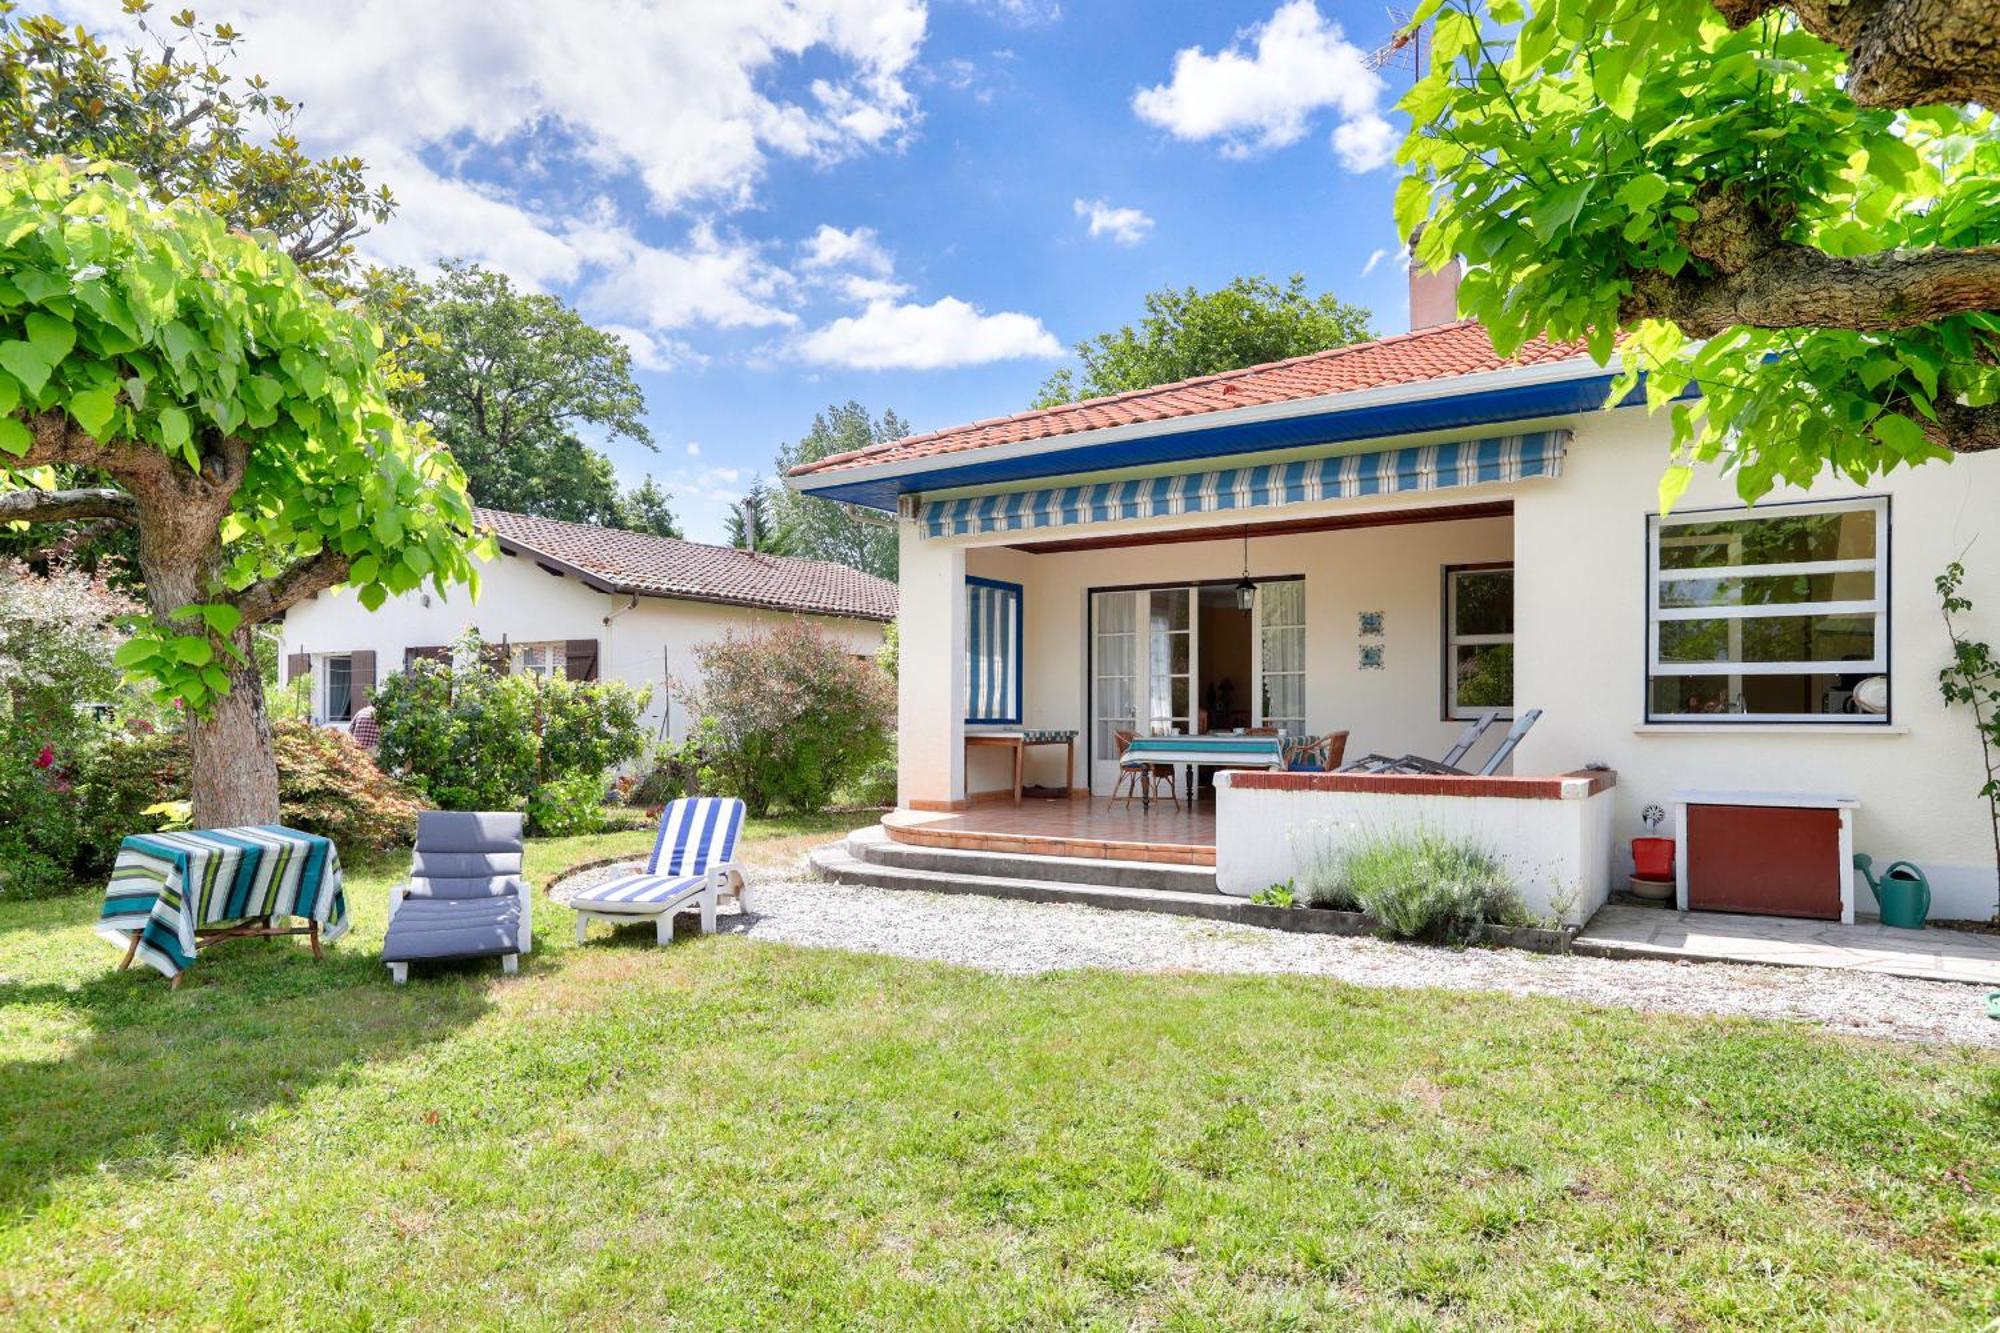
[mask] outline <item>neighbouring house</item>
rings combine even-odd
[[[496,537],[501,555],[482,567],[479,599],[459,588],[444,596],[431,589],[397,596],[370,613],[348,592],[324,594],[291,607],[282,624],[283,679],[308,679],[312,717],[323,724],[346,726],[382,676],[420,657],[447,658],[452,644],[466,629],[475,627],[510,671],[558,674],[580,680],[616,680],[651,691],[647,726],[660,739],[681,739],[689,724],[665,684],[694,676],[696,645],[793,618],[806,619],[861,656],[875,653],[898,609],[894,583],[844,566],[481,508],[478,522]]]
[[[1372,829],[1420,824],[1466,833],[1501,848],[1533,910],[1581,921],[1633,870],[1629,845],[1652,806],[1690,840],[1679,864],[1690,906],[1849,918],[1873,906],[1845,868],[1852,851],[1916,861],[1930,873],[1937,917],[1983,918],[1994,912],[1995,869],[1980,747],[1970,716],[1940,699],[1936,675],[1950,655],[1932,580],[1969,549],[1976,634],[2000,640],[2000,458],[1979,456],[1903,470],[1862,486],[1837,477],[1745,507],[1727,476],[1705,471],[1668,516],[1657,503],[1671,427],[1639,405],[1606,406],[1614,374],[1575,348],[1536,341],[1506,360],[1474,322],[1446,322],[1324,353],[918,435],[810,463],[786,478],[799,491],[896,515],[901,529],[900,806],[887,829],[899,841],[1133,858],[1163,843],[1177,860],[1214,863],[1224,892],[1253,893]],[[1441,756],[1469,719],[1492,707],[1504,717],[1467,759],[1476,769],[1518,711],[1542,715],[1494,777],[1234,772],[1214,782],[1215,806],[1108,810],[1122,734],[1167,736],[1266,728],[1308,737],[1347,731],[1346,755]],[[1013,764],[1031,789],[1062,788],[1075,732],[1070,802],[1019,801]],[[1433,288],[1452,274],[1414,274],[1412,310],[1451,310]]]

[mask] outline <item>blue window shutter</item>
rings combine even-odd
[[[966,581],[967,605],[967,692],[965,721],[982,724],[1019,725],[1022,720],[1022,670],[1023,594],[1022,585],[969,576]]]

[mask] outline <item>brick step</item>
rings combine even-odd
[[[1212,866],[1189,866],[1137,861],[1039,855],[998,851],[974,851],[924,846],[898,841],[879,825],[851,834],[845,847],[849,855],[868,864],[894,869],[954,876],[1066,883],[1101,887],[1216,894],[1216,872]]]

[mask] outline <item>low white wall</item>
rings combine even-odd
[[[1233,772],[1218,777],[1216,840],[1218,887],[1226,894],[1247,898],[1275,884],[1305,880],[1314,868],[1333,865],[1344,851],[1376,836],[1424,830],[1477,843],[1502,862],[1530,915],[1581,925],[1606,901],[1611,881],[1614,789],[1591,792],[1589,779],[1564,778],[1562,799],[1361,791],[1283,790],[1236,787]]]

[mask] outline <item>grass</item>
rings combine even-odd
[[[375,958],[391,868],[364,867],[349,876],[357,930],[318,966],[289,942],[234,942],[203,960],[177,994],[154,974],[114,974],[115,951],[89,935],[91,898],[0,906],[0,1324],[10,1327],[1049,1328],[1980,1326],[2000,1307],[2000,1059],[1829,1039],[1789,1025],[1652,1016],[1544,999],[1360,989],[1318,979],[1069,973],[1031,979],[717,936],[654,949],[646,926],[575,947],[566,911],[538,902],[539,947],[516,980],[489,964],[430,970],[397,991]],[[645,833],[535,844],[530,873],[645,847]],[[760,825],[750,855],[768,864],[827,829]]]

